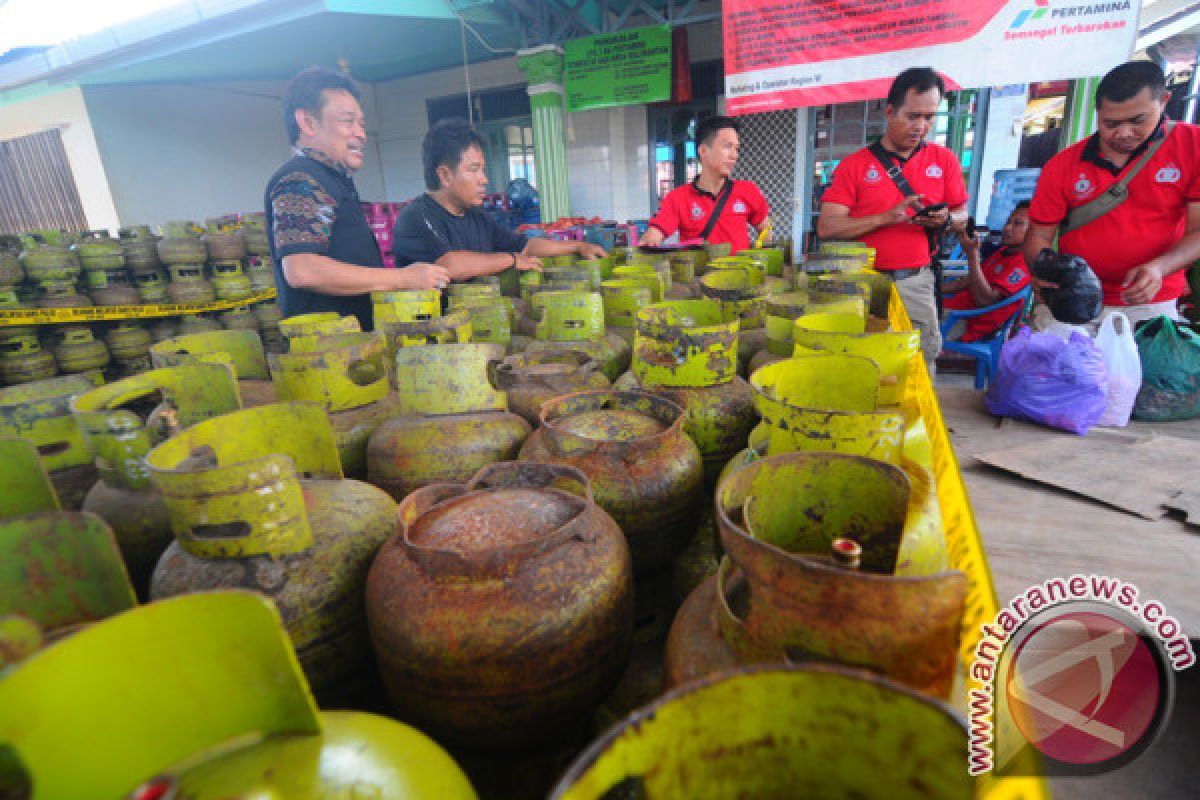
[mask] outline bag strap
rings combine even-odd
[[[903,164],[898,162],[895,155],[886,150],[882,145],[881,140],[877,140],[867,148],[884,167],[887,175],[906,198],[919,196],[902,172]],[[941,232],[926,228],[925,232],[931,257],[939,250],[941,242]],[[941,295],[939,290],[937,297],[940,304]]]
[[[706,241],[714,228],[732,192],[733,184],[733,178],[728,178],[716,200],[716,203],[702,231],[699,236],[700,239]]]
[[[881,141],[877,140],[869,146],[869,150],[880,162],[885,169],[887,175],[906,198],[913,197],[918,195],[902,172],[903,164],[896,161],[895,155],[886,150],[882,145]]]
[[[1137,160],[1120,179],[1097,197],[1085,204],[1070,210],[1060,228],[1060,235],[1076,230],[1095,221],[1124,203],[1128,196],[1128,186],[1159,149],[1173,129],[1175,122],[1167,120],[1163,137],[1152,142]]]

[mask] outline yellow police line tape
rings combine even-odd
[[[965,574],[968,580],[968,591],[961,635],[959,655],[961,665],[969,670],[981,635],[980,626],[995,619],[999,606],[981,537],[924,359],[919,354],[913,359],[907,383],[905,402],[918,408],[925,425],[931,446],[937,493],[951,566]],[[1004,770],[1029,776],[999,778],[992,774],[983,775],[977,780],[976,797],[982,800],[1049,800],[1050,796],[1030,747]],[[898,294],[893,286],[889,303],[889,321],[893,330],[907,330],[913,327]],[[962,711],[967,714],[964,697]]]
[[[0,310],[0,326],[12,326],[54,324],[165,317],[230,310],[276,299],[276,289],[268,289],[240,299],[190,304],[157,304],[60,308],[16,309]]]

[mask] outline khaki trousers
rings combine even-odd
[[[942,344],[935,294],[936,290],[936,282],[933,270],[929,268],[924,268],[915,275],[895,281],[897,291],[914,328],[920,332],[923,355],[931,376],[935,373],[935,361]]]

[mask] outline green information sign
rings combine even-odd
[[[669,25],[638,28],[615,33],[570,40],[565,43],[565,76],[566,108],[567,112],[664,101],[670,99],[671,65],[671,33]]]

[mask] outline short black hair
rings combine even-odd
[[[322,67],[315,66],[306,69],[297,74],[288,85],[283,96],[283,109],[284,121],[290,144],[297,143],[300,131],[294,115],[297,110],[304,110],[315,116],[320,115],[325,102],[324,90],[341,90],[350,93],[356,100],[360,99],[359,91],[351,79],[344,75]]]
[[[1030,208],[1031,202],[1030,200],[1020,200],[1015,206],[1010,214],[1022,210],[1027,210]]]
[[[472,147],[476,147],[483,153],[486,149],[484,141],[474,130],[466,120],[459,118],[443,119],[434,124],[425,135],[422,145],[422,157],[425,183],[428,190],[435,191],[441,187],[437,172],[439,167],[445,165],[453,169],[457,167],[466,151]]]
[[[700,121],[696,127],[695,140],[696,146],[711,144],[712,141],[721,130],[731,129],[740,135],[740,126],[736,120],[727,116],[713,116]]]
[[[914,67],[903,71],[895,78],[887,94],[886,103],[894,108],[899,108],[903,105],[910,90],[920,94],[936,88],[940,96],[944,96],[946,92],[943,79],[935,70],[929,67]]]
[[[1166,79],[1163,70],[1155,63],[1148,61],[1132,61],[1120,65],[1107,73],[1101,80],[1096,90],[1095,104],[1098,109],[1104,99],[1117,103],[1124,102],[1134,97],[1146,88],[1150,89],[1155,100],[1161,98],[1166,90]]]

